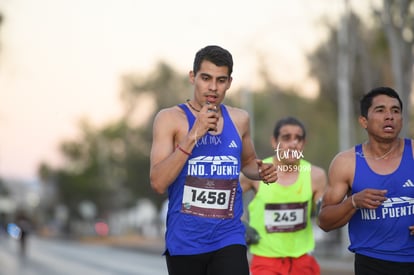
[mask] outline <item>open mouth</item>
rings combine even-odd
[[[207,103],[208,102],[214,104],[216,103],[217,99],[217,97],[215,96],[206,96]]]
[[[394,131],[394,127],[390,125],[387,125],[383,127],[383,130],[386,132],[393,132]]]

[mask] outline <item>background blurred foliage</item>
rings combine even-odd
[[[66,163],[60,167],[53,167],[47,163],[40,164],[39,174],[45,184],[53,185],[58,195],[54,202],[59,201],[69,207],[70,217],[79,217],[77,206],[81,202],[87,200],[94,202],[98,210],[98,216],[104,217],[112,211],[132,206],[140,198],[151,198],[159,207],[166,196],[158,196],[151,190],[149,180],[149,156],[151,144],[153,118],[160,109],[179,104],[192,97],[192,87],[188,80],[188,75],[179,73],[169,64],[160,61],[153,71],[145,75],[133,73],[123,76],[120,97],[124,112],[122,116],[101,127],[94,127],[85,119],[79,123],[80,136],[76,139],[61,141],[61,151]],[[246,104],[246,90],[232,88],[228,93],[225,104],[241,107],[250,110],[252,119],[254,143],[259,157],[263,158],[273,154],[270,144],[270,140],[275,122],[283,116],[295,116],[304,122],[307,129],[307,143],[304,153],[305,158],[315,164],[327,169],[331,160],[338,151],[338,119],[337,106],[342,103],[337,100],[337,53],[338,49],[337,34],[337,26],[328,26],[329,34],[316,50],[308,55],[310,66],[310,76],[317,80],[320,86],[320,93],[317,98],[311,99],[301,96],[299,91],[280,87],[270,79],[269,69],[263,67],[261,72],[265,83],[260,89],[248,91],[249,96]],[[365,133],[359,126],[357,120],[359,109],[358,101],[361,95],[374,87],[384,85],[392,85],[389,50],[383,31],[378,23],[369,28],[363,25],[356,15],[351,14],[349,48],[353,50],[351,83],[353,114],[352,120],[351,139],[356,143],[365,141]],[[147,111],[147,118],[142,119],[142,110]]]

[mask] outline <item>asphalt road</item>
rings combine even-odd
[[[147,239],[137,236],[124,238],[91,239],[80,241],[72,241],[40,238],[33,235],[29,237],[25,256],[21,255],[18,240],[2,235],[0,239],[0,275],[70,275],[77,274],[100,275],[167,275],[165,260],[162,254],[164,245],[161,239]],[[353,258],[349,257],[341,258],[316,257],[321,267],[321,275],[353,275]]]

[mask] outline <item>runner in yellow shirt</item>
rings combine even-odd
[[[276,166],[278,177],[277,183],[267,184],[260,181],[252,181],[242,175],[240,181],[244,192],[253,188],[256,194],[248,206],[249,225],[255,229],[260,236],[259,242],[250,246],[250,252],[253,256],[250,267],[252,275],[288,274],[293,275],[320,275],[320,268],[315,258],[309,254],[314,249],[315,244],[311,220],[311,214],[317,207],[317,203],[321,198],[325,189],[327,181],[326,172],[321,168],[310,163],[303,159],[303,152],[306,134],[305,128],[299,120],[293,117],[286,117],[276,123],[272,139],[272,146],[275,152],[274,156],[267,158],[263,162],[272,163]]]

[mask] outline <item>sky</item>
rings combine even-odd
[[[232,53],[234,61],[233,86],[249,88],[259,84],[259,57],[264,60],[275,82],[300,89],[310,96],[317,91],[317,86],[307,75],[306,54],[313,50],[327,34],[320,22],[321,16],[328,16],[334,21],[342,10],[343,0],[260,0],[254,1],[226,0],[212,0],[208,1],[180,0],[173,1],[161,0],[0,0],[0,11],[5,18],[0,26],[0,178],[35,180],[37,176],[37,166],[43,161],[58,167],[62,160],[59,151],[60,141],[75,138],[78,133],[78,120],[85,118],[98,127],[120,116],[121,108],[119,97],[121,76],[134,73],[145,75],[153,70],[159,61],[165,61],[181,72],[186,73],[191,69],[194,56],[197,50],[209,44],[221,45]],[[351,3],[366,2],[356,0]]]

